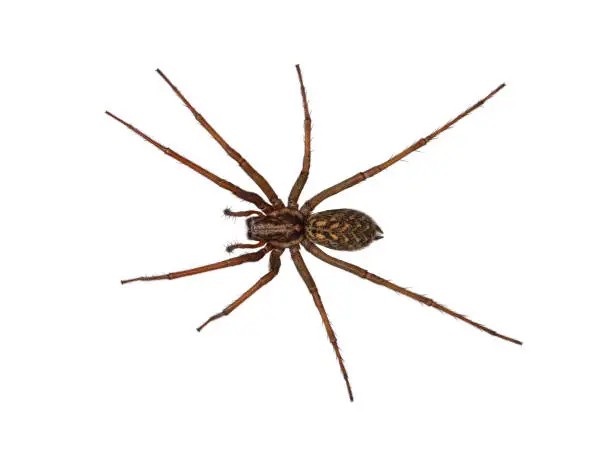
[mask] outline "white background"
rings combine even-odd
[[[264,2],[55,2],[6,3],[0,15],[2,53],[0,78],[2,233],[0,352],[0,457],[7,459],[283,459],[610,458],[610,233],[611,172],[609,22],[606,2]],[[375,217],[386,237],[362,252],[338,255],[525,342],[523,347],[501,341],[427,307],[305,255],[339,339],[357,401],[350,403],[332,350],[311,298],[286,253],[280,276],[232,314],[196,334],[195,327],[235,299],[267,270],[264,262],[173,281],[119,286],[121,278],[189,268],[225,259],[224,243],[245,240],[244,222],[224,219],[220,211],[227,205],[242,210],[246,204],[167,157],[103,114],[108,109],[212,171],[252,191],[256,187],[195,121],[154,70],[159,66],[222,134],[286,197],[301,165],[303,131],[295,63],[301,63],[313,118],[313,168],[303,198],[390,157],[472,104],[503,81],[509,85],[482,108],[418,152],[377,177],[328,200],[319,208],[354,207]]]

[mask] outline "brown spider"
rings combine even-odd
[[[134,127],[107,111],[108,115],[115,119],[171,157],[194,170],[241,199],[251,203],[260,209],[237,212],[226,209],[225,215],[240,217],[254,216],[247,219],[247,238],[258,242],[250,244],[234,244],[227,247],[228,253],[238,248],[259,250],[216,263],[169,274],[123,280],[122,284],[138,281],[148,281],[179,278],[260,260],[270,252],[269,271],[236,300],[219,313],[212,316],[196,330],[199,331],[210,322],[230,313],[278,274],[281,264],[281,254],[288,248],[294,263],[312,296],[338,360],[351,402],[353,397],[349,379],[338,346],[336,337],[325,310],[316,285],[300,253],[300,245],[316,257],[327,263],[377,284],[384,286],[452,316],[494,336],[521,345],[520,341],[500,334],[453,311],[426,297],[410,291],[354,265],[336,258],[321,250],[317,245],[325,246],[331,249],[349,251],[364,248],[374,240],[382,238],[382,231],[370,217],[357,210],[341,209],[312,213],[313,209],[324,200],[381,172],[423,146],[488,100],[506,85],[502,84],[481,100],[428,136],[421,139],[388,160],[322,191],[298,207],[298,199],[309,175],[311,152],[311,121],[306,94],[299,65],[297,67],[304,112],[305,145],[302,169],[289,195],[287,207],[279,198],[268,182],[235,150],[224,140],[160,70],[156,70],[189,109],[196,119],[259,187],[268,198],[269,203],[256,193],[247,191],[217,176],[180,155],[173,150],[160,144]]]

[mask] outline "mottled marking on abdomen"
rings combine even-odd
[[[349,209],[336,209],[313,214],[308,219],[306,223],[306,237],[314,243],[327,247],[331,249],[349,251],[361,249],[367,246],[373,241],[382,238],[382,231],[371,217],[360,211]]]

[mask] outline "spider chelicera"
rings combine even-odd
[[[367,247],[372,241],[382,238],[382,231],[371,217],[357,210],[339,209],[313,213],[314,208],[326,199],[364,181],[389,167],[423,146],[483,104],[503,88],[505,84],[499,86],[484,98],[435,131],[386,161],[324,190],[308,200],[300,207],[297,202],[309,175],[311,155],[311,121],[305,89],[299,64],[297,68],[303,105],[305,139],[302,169],[288,197],[286,206],[263,176],[221,137],[207,121],[188,101],[167,77],[158,69],[157,71],[189,109],[196,119],[227,153],[261,189],[269,201],[265,201],[259,194],[245,190],[219,177],[182,156],[168,147],[164,146],[110,112],[106,113],[174,159],[187,166],[243,200],[251,203],[259,209],[235,212],[228,209],[224,211],[227,216],[247,217],[247,237],[257,243],[232,244],[226,248],[228,252],[238,249],[261,249],[223,261],[187,270],[161,275],[123,280],[122,284],[138,281],[151,281],[165,279],[174,279],[260,260],[269,253],[269,271],[237,299],[222,311],[212,316],[196,330],[199,331],[212,321],[229,314],[277,275],[281,266],[281,254],[288,248],[292,259],[314,300],[337,358],[351,401],[353,396],[348,376],[338,346],[336,337],[324,307],[316,285],[300,253],[300,246],[324,262],[395,291],[452,316],[496,337],[521,345],[520,341],[500,334],[449,309],[429,298],[406,289],[354,265],[336,258],[321,250],[318,245],[337,250],[351,251]]]

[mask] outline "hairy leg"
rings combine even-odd
[[[280,259],[283,249],[274,249],[271,254],[270,259],[269,272],[261,278],[250,288],[231,304],[219,313],[212,316],[204,323],[199,327],[197,329],[199,333],[207,324],[221,317],[228,315],[263,286],[270,282],[279,272],[281,264]]]
[[[300,253],[299,246],[294,246],[290,249],[292,258],[297,269],[309,290],[312,296],[316,306],[320,314],[329,339],[334,349],[342,373],[346,384],[350,400],[353,401],[353,395],[347,372],[338,346],[336,337],[322,302],[316,285]]]
[[[200,267],[172,273],[161,275],[145,277],[139,277],[121,281],[121,284],[125,284],[137,281],[151,281],[167,279],[170,280],[183,277],[191,276],[197,274],[220,269],[234,266],[249,262],[255,262],[261,260],[267,252],[273,249],[270,245],[256,252],[242,255],[234,258]]]
[[[369,178],[379,173],[407,156],[414,151],[424,146],[437,136],[449,128],[454,124],[482,105],[504,87],[506,84],[501,84],[487,96],[435,131],[426,137],[422,138],[403,151],[384,162],[371,168],[365,172],[361,172],[335,185],[324,190],[307,201],[300,209],[302,213],[308,214],[319,204],[324,200]]]
[[[288,200],[288,207],[294,209],[298,209],[298,199],[308,178],[310,166],[311,154],[311,119],[309,111],[305,88],[303,82],[301,71],[299,65],[296,65],[296,67],[299,79],[303,105],[304,113],[304,153],[302,169],[290,193]]]
[[[202,115],[195,110],[195,109],[176,87],[164,74],[161,70],[157,69],[157,71],[160,75],[163,78],[192,113],[195,118],[226,152],[231,158],[235,160],[238,164],[245,172],[259,187],[269,199],[274,207],[278,208],[283,206],[282,202],[265,178],[253,168],[247,160],[246,160],[223,139],[206,120]]]
[[[231,192],[239,198],[249,202],[266,212],[271,212],[273,208],[261,198],[258,194],[244,190],[210,172],[175,152],[175,151],[162,145],[139,130],[106,110],[106,114],[118,121],[166,154],[171,157],[202,175],[221,187]]]
[[[457,313],[426,297],[408,290],[375,275],[359,267],[331,256],[320,249],[310,241],[304,240],[302,244],[311,253],[318,258],[334,266],[366,279],[372,282],[386,287],[445,313],[450,315],[475,327],[494,336],[519,345],[523,345],[521,341],[500,334],[493,330],[471,320],[461,314]]]

